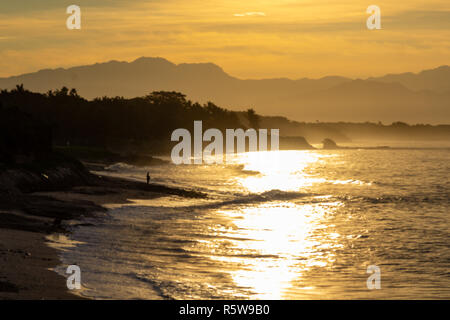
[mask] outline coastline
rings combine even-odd
[[[30,193],[15,192],[11,193],[0,193],[0,300],[8,299],[19,300],[38,300],[42,299],[59,300],[86,299],[68,290],[66,286],[66,278],[52,270],[60,264],[59,251],[49,246],[46,237],[52,234],[67,234],[71,232],[64,223],[108,211],[103,205],[112,204],[127,203],[129,199],[153,199],[164,196],[173,195],[191,198],[203,198],[207,195],[194,191],[168,187],[163,185],[149,184],[123,179],[96,175],[90,173],[90,182],[45,190]]]
[[[78,300],[83,298],[69,292],[66,286],[65,278],[52,270],[60,262],[57,250],[47,246],[44,234],[38,232],[24,231],[12,229],[6,229],[2,228],[0,235],[0,258],[1,262],[0,267],[0,299],[13,300]]]

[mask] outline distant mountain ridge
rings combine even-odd
[[[145,95],[153,91],[160,90],[179,91],[185,93],[189,99],[202,102],[211,101],[223,107],[233,110],[241,110],[252,107],[260,114],[269,115],[282,115],[298,121],[381,121],[386,122],[403,121],[411,123],[450,123],[450,66],[444,66],[416,73],[390,74],[380,77],[356,80],[337,76],[329,76],[318,79],[303,78],[294,80],[284,78],[255,80],[249,79],[243,80],[229,75],[221,68],[213,63],[175,64],[163,58],[149,58],[143,57],[131,62],[113,61],[69,68],[47,69],[32,73],[6,78],[0,78],[0,89],[10,89],[23,82],[26,89],[41,92],[63,87],[76,88],[80,95],[89,99],[104,96],[123,96],[128,98]]]
[[[386,82],[388,83],[397,82],[402,84],[408,88],[415,91],[428,90],[443,93],[450,91],[450,66],[441,66],[434,69],[428,70],[424,70],[418,73],[414,73],[390,74],[381,77],[375,78],[369,78],[369,80],[373,80],[381,82]]]

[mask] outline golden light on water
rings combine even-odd
[[[243,208],[241,210],[221,211],[217,214],[230,218],[235,227],[221,234],[228,239],[237,238],[231,242],[230,250],[234,254],[230,256],[212,258],[226,262],[230,262],[237,267],[229,273],[238,288],[246,289],[253,293],[249,298],[258,299],[285,299],[284,293],[291,287],[292,280],[298,280],[311,267],[324,267],[333,261],[333,255],[323,256],[321,252],[325,249],[335,248],[340,246],[337,241],[339,234],[329,234],[321,231],[327,227],[324,223],[324,215],[340,204],[336,203],[307,205],[299,206],[293,203],[285,202],[275,202],[261,205],[257,207]],[[315,288],[306,287],[307,291]]]
[[[227,241],[230,254],[211,258],[225,263],[230,263],[234,266],[229,273],[237,288],[251,292],[250,299],[284,299],[294,280],[301,279],[306,271],[313,267],[325,267],[333,262],[334,254],[323,255],[324,251],[339,247],[339,234],[332,232],[327,221],[327,216],[333,213],[341,203],[337,202],[310,204],[298,203],[292,201],[272,201],[253,206],[242,205],[239,209],[221,210],[214,213],[229,221],[233,228],[218,228],[215,233],[223,236],[211,241]],[[296,152],[297,157],[283,157],[281,151],[278,155],[267,153],[262,157],[256,153],[243,154],[240,159],[248,171],[260,171],[259,175],[240,178],[240,184],[252,193],[278,189],[284,191],[299,191],[303,186],[313,183],[314,179],[307,176],[304,171],[309,164],[319,161],[319,155],[307,152],[302,153]],[[312,291],[314,287],[306,286],[294,289]],[[281,159],[273,159],[281,155]],[[269,162],[273,166],[265,166]],[[217,242],[214,247],[220,246]]]
[[[259,193],[272,190],[291,191],[297,191],[301,188],[324,180],[320,178],[313,178],[304,173],[307,166],[320,160],[320,155],[307,151],[279,151],[277,152],[257,152],[240,154],[238,159],[244,166],[244,170],[258,172],[258,175],[238,178],[239,182],[248,192],[255,193]]]

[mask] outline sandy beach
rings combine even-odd
[[[81,298],[68,292],[64,278],[50,269],[59,264],[58,254],[56,250],[49,247],[45,244],[45,234],[38,232],[25,231],[10,229],[6,229],[2,226],[0,234],[0,299],[30,299],[34,300],[39,299],[79,299]],[[5,211],[0,213],[4,215]]]
[[[16,192],[10,193],[0,193],[0,299],[83,299],[67,290],[66,279],[52,270],[60,263],[57,250],[47,245],[46,236],[55,233],[66,233],[70,232],[66,226],[66,221],[73,220],[107,211],[102,205],[108,204],[125,203],[130,199],[151,199],[170,194],[186,197],[204,197],[202,193],[152,184],[148,185],[144,183],[115,178],[92,175],[88,183],[67,188],[29,193]]]

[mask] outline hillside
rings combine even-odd
[[[115,61],[65,69],[42,70],[37,72],[6,78],[0,78],[0,89],[11,89],[22,82],[26,88],[36,92],[43,92],[64,86],[77,89],[81,96],[91,99],[103,96],[121,96],[128,98],[146,95],[151,92],[163,90],[184,92],[189,99],[203,103],[212,101],[231,110],[243,110],[251,106],[261,115],[282,115],[298,121],[351,121],[355,122],[374,121],[388,122],[403,121],[410,123],[426,123],[437,124],[450,122],[450,67],[444,66],[431,70],[426,70],[416,74],[408,73],[365,79],[352,79],[335,76],[331,76],[318,79],[304,79],[293,80],[282,78],[278,79],[244,80],[233,77],[213,63],[193,64],[174,64],[162,58],[140,58],[130,63]]]

